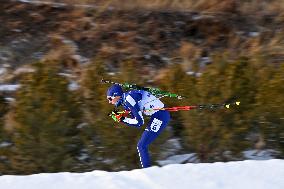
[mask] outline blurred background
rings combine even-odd
[[[144,86],[156,87],[189,97],[182,100],[165,98],[161,99],[168,107],[236,101],[242,102],[239,107],[230,109],[175,112],[171,113],[172,119],[166,130],[150,147],[153,164],[161,166],[172,163],[189,163],[280,158],[284,156],[284,0],[171,0],[112,0],[108,1],[94,0],[43,1],[23,0],[1,0],[0,11],[0,174],[28,174],[46,172],[83,172],[95,170],[118,171],[139,168],[139,160],[136,150],[136,144],[143,131],[114,122],[107,115],[113,108],[108,102],[105,95],[109,85],[100,83],[101,78],[118,82],[135,83]]]

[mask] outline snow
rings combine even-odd
[[[197,14],[199,15],[194,15],[192,16],[192,20],[196,20],[194,21],[198,20],[212,18],[214,18],[214,16],[208,15],[203,15],[205,14],[201,15]]]
[[[6,73],[7,71],[7,69],[5,68],[0,68],[0,75],[2,75]]]
[[[13,29],[10,31],[18,32],[16,33],[21,33],[23,31],[19,29]]]
[[[189,154],[175,155],[170,157],[165,160],[163,160],[157,161],[159,165],[163,166],[166,165],[178,163],[184,163],[188,161],[193,162],[198,162],[199,160],[198,161],[197,157],[195,153],[191,153],[193,154]]]
[[[108,72],[107,74],[111,76],[113,76],[117,74],[114,72]]]
[[[0,51],[0,61],[2,62],[6,62],[8,59],[10,55],[9,51],[4,49],[3,50],[1,46]]]
[[[180,189],[250,189],[284,189],[284,160],[274,159],[273,160],[257,161],[250,160],[237,162],[219,163],[183,164],[174,164],[161,167],[152,167],[145,169],[138,169],[130,171],[113,172],[97,171],[82,173],[55,173],[49,174],[45,173],[26,176],[18,176],[6,175],[0,177],[0,189],[59,189],[108,189],[123,189],[127,188],[136,189],[171,189],[175,188]]]
[[[70,81],[72,82],[68,85],[68,89],[71,91],[74,91],[79,89],[80,87],[78,83],[74,81]]]
[[[8,92],[14,92],[18,90],[21,86],[20,84],[0,84],[0,93],[1,91]],[[68,86],[68,89],[71,91],[78,90],[80,87],[78,83],[74,81],[71,81]]]
[[[63,3],[51,2],[47,0],[48,1],[36,0],[18,0],[19,2],[26,3],[34,4],[39,5],[44,5],[42,4],[48,5],[52,5],[54,7],[64,7],[69,5],[65,3]],[[71,4],[75,7],[90,8],[95,8],[98,6],[86,4]]]
[[[4,141],[5,142],[1,142],[0,144],[0,148],[3,148],[8,147],[12,145],[12,143]]]
[[[58,3],[46,1],[34,0],[17,0],[20,2],[24,3],[39,4],[44,4],[58,6],[56,7],[66,6],[66,4],[64,3]]]
[[[199,77],[203,74],[199,72],[187,71],[186,74],[189,75]]]
[[[243,152],[243,154],[246,159],[257,160],[266,160],[273,159],[278,153],[278,152],[272,149],[267,149],[265,150],[248,150]]]
[[[209,57],[201,57],[200,60],[200,64],[204,66],[204,65],[209,64],[212,62],[211,58]]]
[[[249,32],[248,36],[249,35],[251,37],[256,37],[260,35],[260,32]]]
[[[163,143],[161,152],[159,156],[159,158],[163,159],[164,160],[166,159],[164,158],[169,158],[171,156],[179,154],[179,151],[183,149],[182,148],[181,143],[179,138],[172,138],[168,139],[165,143]],[[170,127],[165,128],[170,131],[168,132],[172,132],[172,128]],[[186,162],[189,163],[193,163],[191,162]],[[160,162],[158,161],[157,161],[158,163]]]
[[[0,91],[15,91],[21,86],[18,84],[1,84],[0,87]]]
[[[89,63],[90,60],[89,59],[78,54],[74,54],[76,55],[72,55],[73,59],[74,59],[83,64],[88,63]]]
[[[5,97],[5,100],[8,102],[12,102],[10,103],[15,102],[15,98],[7,97]]]
[[[17,68],[14,72],[14,74],[19,75],[17,74],[30,73],[35,72],[35,69],[27,67],[19,67],[21,68]]]

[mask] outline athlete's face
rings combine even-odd
[[[113,105],[119,100],[121,96],[111,97],[112,96],[107,96],[107,98],[110,104],[114,104]]]

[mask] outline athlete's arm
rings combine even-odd
[[[139,127],[143,125],[144,124],[144,120],[142,114],[142,113],[138,104],[138,101],[140,101],[142,97],[142,95],[138,93],[135,93],[130,95],[130,94],[126,96],[126,98],[125,102],[126,106],[128,106],[133,116],[133,118],[126,118],[121,121],[125,123],[129,126]]]

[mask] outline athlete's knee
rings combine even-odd
[[[139,141],[137,145],[137,148],[140,152],[142,150],[146,150],[148,147],[149,146],[145,143],[141,141]]]

